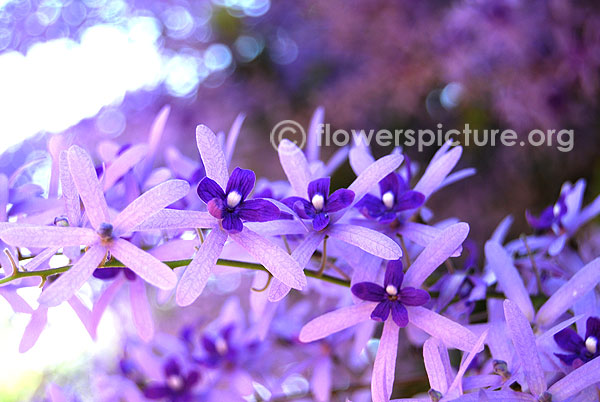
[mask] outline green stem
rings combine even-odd
[[[0,279],[0,285],[10,282],[14,280],[29,277],[38,277],[45,279],[50,276],[66,272],[71,268],[71,265],[62,267],[42,270],[30,271],[15,271],[13,275]],[[263,265],[255,263],[224,259],[218,259],[217,265],[246,269],[268,271]],[[331,283],[347,287],[351,286],[348,281],[332,276],[324,274],[319,275],[318,271],[309,270],[305,270],[305,275],[309,277],[316,278]],[[185,260],[167,261],[163,262],[172,269],[189,265],[192,259],[183,259]],[[124,264],[117,260],[112,259],[103,265],[103,267],[124,268]]]

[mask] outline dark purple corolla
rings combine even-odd
[[[353,201],[355,195],[353,191],[346,189],[338,189],[329,196],[330,184],[330,178],[327,177],[311,181],[308,186],[308,200],[298,197],[289,197],[283,200],[283,203],[293,209],[301,218],[313,220],[313,230],[320,231],[326,228],[330,221],[330,214],[341,210],[349,206]]]
[[[128,268],[118,267],[105,267],[103,268],[98,268],[94,270],[93,275],[95,278],[103,280],[111,280],[117,277],[119,273],[123,272],[125,276],[128,281],[134,281],[137,276],[133,271]]]
[[[372,319],[378,321],[385,321],[388,317],[391,311],[393,321],[400,327],[405,327],[408,323],[408,313],[405,306],[420,306],[426,303],[430,300],[430,296],[426,291],[412,287],[401,288],[404,277],[402,262],[398,260],[388,262],[385,274],[383,287],[378,284],[370,282],[361,282],[352,286],[351,290],[354,295],[362,300],[374,302],[379,302],[371,314]]]
[[[379,185],[381,197],[379,198],[371,194],[366,194],[356,205],[363,215],[369,218],[377,220],[382,223],[389,223],[395,220],[399,212],[420,207],[425,202],[425,196],[421,193],[416,191],[410,190],[408,185],[399,174],[392,172],[379,182]]]
[[[232,340],[233,331],[235,327],[232,324],[220,330],[218,337],[212,337],[208,335],[203,335],[201,341],[206,354],[203,358],[199,361],[211,368],[215,368],[222,364],[226,366],[231,366],[235,365],[238,352]]]
[[[600,339],[600,319],[595,317],[589,317],[586,323],[586,334],[584,340],[572,328],[566,328],[554,335],[554,338],[559,347],[564,350],[570,352],[569,354],[561,354],[555,353],[555,355],[568,365],[572,365],[576,368],[600,355],[600,351],[598,347],[598,342]]]
[[[183,373],[178,363],[174,358],[171,358],[164,364],[163,369],[165,377],[164,382],[154,382],[145,387],[144,392],[144,396],[149,399],[161,399],[165,398],[171,401],[190,401],[195,400],[193,393],[193,388],[198,382],[200,377],[197,371],[191,370],[186,374]]]
[[[199,183],[197,190],[199,197],[207,204],[209,213],[214,217],[221,220],[221,224],[224,230],[230,233],[234,233],[241,232],[243,228],[243,221],[252,222],[265,222],[274,220],[279,218],[280,212],[278,208],[272,203],[263,199],[256,199],[248,200],[246,199],[254,187],[256,179],[254,172],[236,167],[232,173],[227,183],[225,191],[215,181],[210,178],[206,177]]]
[[[554,228],[561,224],[561,219],[567,214],[567,206],[565,200],[565,195],[561,194],[556,204],[546,207],[538,217],[534,217],[527,209],[526,216],[527,221],[532,228],[537,231],[543,232]]]

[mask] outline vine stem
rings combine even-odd
[[[15,270],[13,275],[0,279],[0,285],[2,285],[18,279],[30,277],[39,277],[43,280],[50,276],[66,272],[73,266],[71,265],[61,267],[42,270],[28,271]],[[225,259],[219,259],[216,265],[269,272],[263,265],[255,263]],[[303,270],[306,276],[318,279],[341,286],[350,287],[349,281],[325,274],[321,274],[317,271],[309,270]],[[192,259],[182,259],[184,260],[164,261],[164,263],[172,269],[189,265]],[[114,258],[102,265],[102,267],[121,268],[127,267],[122,263]]]

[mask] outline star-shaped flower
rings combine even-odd
[[[23,247],[53,247],[86,246],[87,250],[78,261],[43,292],[39,299],[40,303],[50,306],[55,306],[70,298],[88,279],[109,253],[118,259],[147,282],[162,289],[173,289],[178,279],[168,266],[123,238],[131,233],[133,229],[150,216],[186,195],[190,189],[188,183],[181,180],[170,180],[162,183],[143,194],[130,204],[113,219],[110,218],[108,207],[92,161],[87,153],[78,146],[72,146],[68,152],[68,162],[73,181],[85,208],[85,213],[92,227],[26,226],[7,229],[0,236],[5,242]]]

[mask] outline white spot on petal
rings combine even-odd
[[[235,191],[231,191],[227,196],[226,202],[228,207],[231,208],[235,208],[240,202],[242,197],[239,193]]]
[[[395,296],[398,294],[398,290],[394,285],[390,284],[388,286],[387,284],[386,290],[385,288],[387,294],[390,296]]]
[[[387,192],[382,195],[382,199],[383,203],[387,209],[391,209],[394,206],[395,200],[394,194],[390,191]]]
[[[596,338],[592,336],[590,336],[585,340],[585,344],[586,348],[589,353],[594,354],[597,352],[597,344],[598,342]]]
[[[324,200],[325,202],[323,195],[319,194],[315,194],[312,198],[311,202],[314,208],[318,211],[322,210],[324,206]]]

